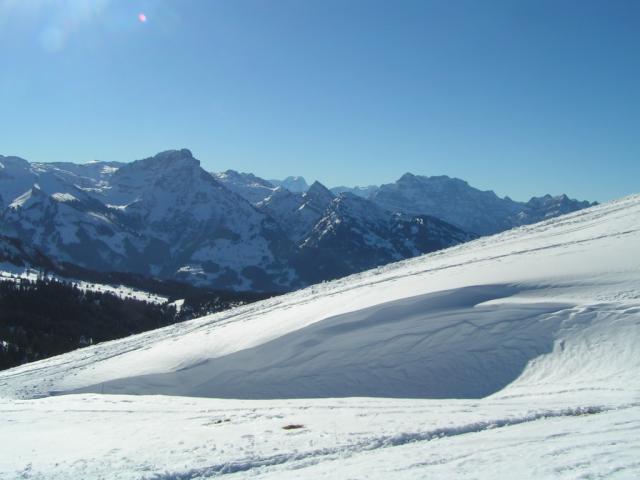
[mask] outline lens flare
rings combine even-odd
[[[143,13],[139,13],[138,15],[138,19],[141,23],[145,23],[147,22],[147,18],[145,14]]]

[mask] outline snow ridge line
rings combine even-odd
[[[276,466],[291,462],[299,462],[307,459],[306,466],[321,462],[319,457],[336,456],[343,458],[367,451],[450,437],[517,425],[534,421],[552,418],[591,415],[633,407],[635,403],[618,407],[590,406],[533,412],[519,417],[476,422],[464,425],[449,427],[443,427],[423,432],[409,432],[369,439],[349,445],[318,449],[294,454],[280,454],[267,457],[248,458],[244,460],[212,465],[208,467],[197,468],[182,472],[171,472],[157,473],[150,477],[145,477],[149,480],[194,480],[199,478],[214,477],[248,471],[259,468]]]

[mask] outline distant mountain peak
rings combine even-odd
[[[491,190],[482,191],[471,186],[464,180],[444,175],[438,176],[417,176],[407,172],[395,183],[382,185],[372,194],[371,199],[389,211],[417,215],[428,215],[441,219],[466,231],[481,235],[492,234],[527,223],[531,223],[590,206],[590,202],[581,202],[569,199],[566,195],[554,197],[550,195],[532,198],[526,203],[514,201],[508,197],[500,198]]]
[[[179,150],[167,150],[150,157],[130,163],[129,166],[138,166],[144,168],[160,168],[165,169],[179,167],[200,167],[200,161],[193,157],[192,152],[188,149],[181,149]]]
[[[269,182],[275,186],[281,186],[292,192],[297,193],[302,193],[307,191],[309,187],[304,177],[300,176],[290,176],[282,180],[269,180]]]
[[[304,177],[302,176],[288,176],[285,180],[285,181],[300,182],[304,182],[306,185],[306,181]]]
[[[447,175],[437,175],[429,176],[417,175],[407,172],[399,178],[396,184],[405,186],[408,185],[424,185],[443,186],[448,185],[461,187],[468,186],[467,182],[461,179],[455,177],[451,177]]]
[[[410,172],[407,172],[401,176],[398,181],[399,182],[403,182],[414,181],[417,179],[416,175],[415,175]]]
[[[308,189],[306,193],[307,196],[320,196],[334,198],[334,194],[327,188],[323,184],[318,181],[314,181],[312,185]]]

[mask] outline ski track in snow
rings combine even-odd
[[[475,423],[447,428],[441,428],[425,432],[405,432],[394,435],[383,436],[347,446],[340,446],[291,455],[276,455],[271,457],[245,460],[215,465],[188,472],[153,475],[156,480],[188,480],[196,478],[217,476],[250,470],[261,467],[278,465],[283,463],[305,461],[306,465],[321,462],[317,457],[340,456],[349,456],[356,453],[384,448],[402,446],[412,443],[428,441],[441,438],[480,432],[486,430],[506,427],[548,418],[577,416],[582,415],[591,415],[605,411],[602,407],[580,407],[580,408],[555,411],[547,411],[537,412],[520,418],[502,419]],[[308,461],[314,459],[313,463]]]
[[[244,478],[625,478],[640,478],[640,244],[640,195],[631,197],[431,254],[214,315],[62,355],[0,373],[0,428],[12,442],[0,457],[0,478],[101,478],[174,480],[217,477]],[[288,431],[285,425],[301,425]]]

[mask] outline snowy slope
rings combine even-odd
[[[239,478],[481,478],[636,478],[640,473],[640,221],[640,195],[613,202],[255,304],[118,341],[106,343],[0,373],[0,426],[12,440],[10,455],[0,456],[0,471],[10,476],[42,474],[48,478],[106,475],[112,478],[205,478],[223,475]],[[100,393],[177,395],[236,399],[113,396]],[[55,436],[71,438],[75,449],[51,444]],[[61,393],[81,394],[27,400]]]

